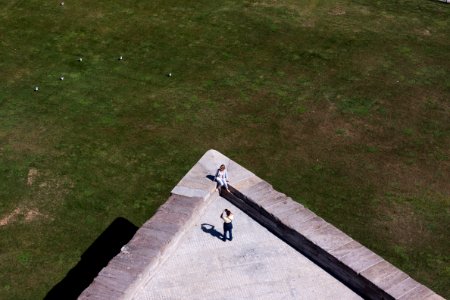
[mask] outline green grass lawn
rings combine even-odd
[[[411,275],[445,297],[450,297],[450,181],[450,71],[449,48],[450,6],[432,1],[315,0],[207,1],[69,1],[60,6],[58,1],[12,0],[1,3],[0,12],[0,276],[0,299],[40,299],[78,262],[82,253],[115,218],[124,217],[140,227],[168,197],[171,189],[206,150],[214,148],[251,170]]]

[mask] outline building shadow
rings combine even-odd
[[[201,229],[206,233],[208,233],[214,237],[219,238],[217,239],[223,240],[223,237],[222,233],[216,230],[214,225],[212,225],[207,223],[203,223],[202,225],[201,223]]]
[[[87,249],[81,256],[80,262],[69,271],[65,277],[48,292],[44,299],[48,300],[75,299],[91,284],[102,268],[106,266],[111,259],[119,253],[122,246],[129,242],[139,228],[124,218],[120,217],[114,220]]]

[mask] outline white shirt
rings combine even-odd
[[[216,177],[218,177],[222,179],[228,180],[228,175],[226,169],[224,170],[223,171],[219,169],[216,175]]]
[[[224,221],[226,223],[231,223],[234,218],[233,214],[231,214],[228,216],[227,217],[226,212],[223,212],[221,217]]]

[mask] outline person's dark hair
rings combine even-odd
[[[223,164],[222,165],[221,164],[219,168],[220,170],[225,169],[225,165]]]
[[[227,209],[225,209],[225,211],[228,217],[229,216],[231,215],[231,211]]]

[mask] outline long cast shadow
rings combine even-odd
[[[77,299],[80,294],[88,287],[101,270],[101,269],[107,265],[110,260],[120,252],[121,247],[127,243],[134,235],[139,228],[124,218],[120,217],[114,220],[89,247],[82,255],[80,260],[75,267],[70,270],[65,277],[50,290],[45,297],[45,300]]]
[[[204,223],[202,224],[201,225],[201,229],[206,233],[208,233],[214,237],[219,238],[217,239],[223,240],[223,236],[222,233],[216,230],[214,225],[208,224],[209,223]]]

